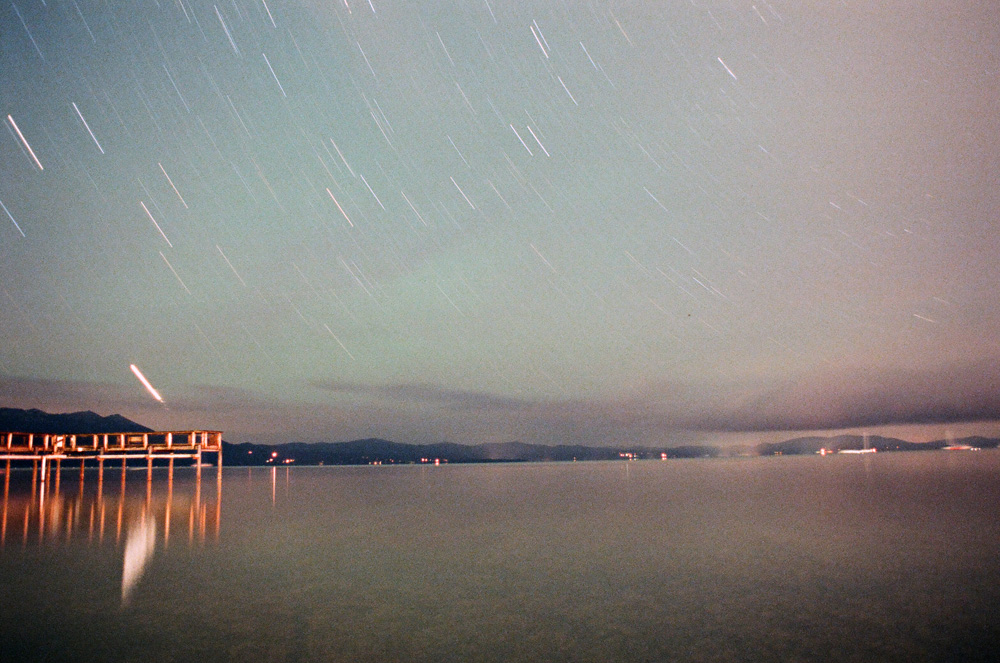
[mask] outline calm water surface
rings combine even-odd
[[[642,462],[383,467],[224,468],[196,471],[138,470],[64,470],[41,487],[28,471],[4,474],[0,570],[0,660],[135,661],[846,661],[941,661],[998,660],[1000,588],[1000,452],[984,451]]]

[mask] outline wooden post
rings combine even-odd
[[[167,448],[171,448],[172,446],[172,436],[173,436],[172,432],[167,432],[166,435],[166,444]]]
[[[148,448],[149,443],[148,440],[148,434],[144,433],[142,435],[143,449]]]
[[[222,436],[221,432],[213,434],[218,451],[217,453],[218,459],[217,464],[220,469],[220,474],[223,463],[223,453]],[[221,479],[221,473],[220,476]]]

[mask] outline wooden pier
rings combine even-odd
[[[43,481],[46,463],[52,460],[70,459],[84,461],[89,459],[106,460],[120,460],[124,463],[133,459],[145,459],[151,465],[154,458],[193,458],[198,465],[202,464],[203,452],[215,453],[218,466],[222,466],[222,431],[190,430],[183,431],[59,434],[12,432],[0,432],[0,459],[41,461]]]

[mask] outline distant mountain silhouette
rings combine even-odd
[[[689,445],[669,447],[593,447],[578,445],[549,446],[518,441],[472,445],[445,443],[418,445],[373,438],[345,442],[291,443],[272,445],[223,443],[223,457],[225,465],[269,465],[293,461],[300,465],[351,465],[377,463],[390,464],[432,463],[436,461],[454,463],[571,461],[576,460],[616,460],[625,457],[638,459],[663,458],[696,458],[744,455],[797,455],[818,453],[820,449],[836,452],[845,449],[862,449],[865,438],[860,435],[840,435],[829,437],[800,437],[776,443],[763,443],[753,447],[719,447],[707,445]],[[53,415],[37,409],[0,408],[0,431],[60,434],[87,433],[146,432],[153,430],[119,415],[102,416],[89,411]],[[1000,440],[977,436],[924,443],[914,443],[895,438],[871,435],[867,443],[879,452],[929,450],[940,449],[949,445],[966,445],[986,449],[1000,447]]]
[[[327,443],[291,443],[275,445],[239,444],[224,444],[224,462],[228,464],[253,465],[280,463],[292,458],[296,464],[365,464],[378,462],[383,464],[432,463],[436,461],[454,463],[525,462],[617,460],[627,457],[638,459],[661,458],[664,453],[669,458],[693,458],[723,455],[723,451],[716,447],[695,445],[667,448],[627,447],[593,447],[578,445],[550,445],[531,444],[518,441],[472,445],[449,443],[418,445],[393,442],[381,439],[367,439],[347,442]]]
[[[224,445],[224,462],[230,464],[265,465],[273,453],[278,463],[289,458],[300,464],[340,464],[395,463],[448,462],[457,463],[480,462],[529,462],[571,460],[607,460],[620,458],[618,449],[562,445],[558,446],[536,445],[519,442],[493,443],[474,446],[449,443],[422,445],[407,444],[374,438],[347,442],[325,443],[307,443],[297,442],[275,445],[261,445],[246,443]]]
[[[758,445],[754,450],[760,455],[769,455],[782,454],[793,455],[818,453],[822,448],[830,452],[837,452],[843,450],[859,450],[864,448],[865,438],[861,435],[839,435],[830,437],[802,437],[776,443],[766,443]],[[868,437],[868,446],[880,452],[895,451],[917,451],[941,449],[951,444],[966,445],[983,449],[999,447],[1000,440],[977,436],[948,441],[940,440],[923,443],[915,443],[895,438],[872,435]]]
[[[102,416],[91,411],[57,414],[52,414],[36,409],[0,408],[0,431],[32,433],[66,434],[75,433],[84,433],[148,432],[153,430],[117,414]]]

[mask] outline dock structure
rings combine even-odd
[[[217,464],[222,467],[222,432],[205,430],[178,431],[62,434],[12,432],[0,432],[0,459],[41,461],[43,473],[47,461],[68,459],[84,461],[89,459],[106,460],[120,460],[124,463],[133,459],[145,459],[150,465],[155,458],[175,459],[180,458],[192,458],[201,466],[203,452],[216,453]]]

